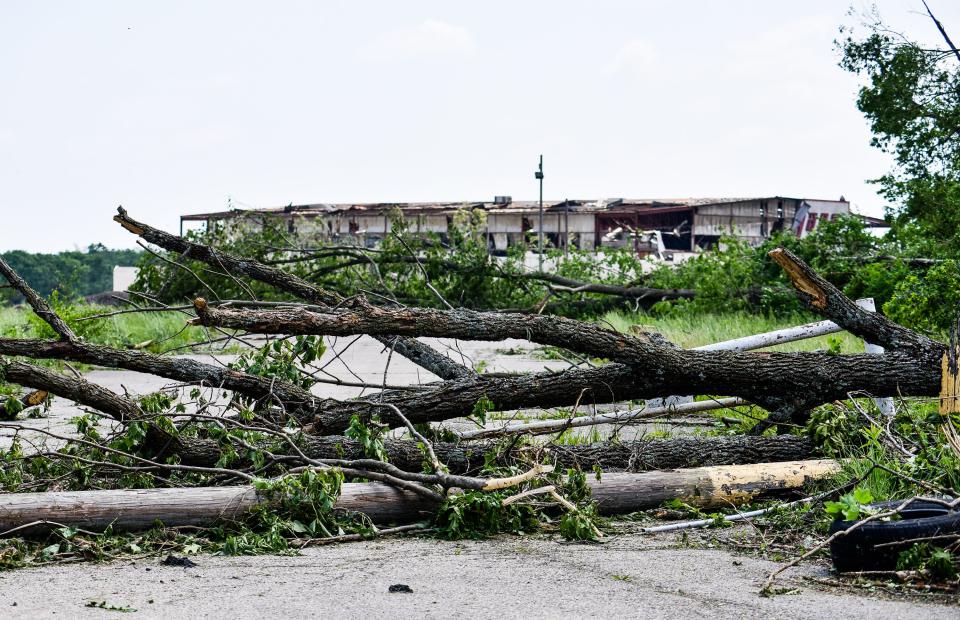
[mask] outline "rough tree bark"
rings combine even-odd
[[[213,308],[200,299],[196,303],[199,323],[263,333],[346,335],[365,333],[390,333],[483,340],[522,338],[542,344],[560,346],[592,356],[606,357],[618,362],[598,368],[515,376],[481,376],[435,384],[417,393],[383,392],[364,401],[343,402],[334,410],[321,407],[312,425],[316,434],[342,433],[353,414],[369,415],[380,409],[391,424],[400,425],[377,403],[388,402],[407,412],[415,422],[442,420],[469,414],[478,399],[487,398],[500,410],[569,405],[586,388],[590,402],[611,402],[681,393],[734,395],[757,403],[769,399],[797,402],[810,406],[844,398],[851,391],[865,391],[877,396],[936,394],[938,365],[943,346],[888,321],[885,317],[866,312],[831,287],[816,289],[834,298],[829,317],[856,334],[897,350],[883,355],[833,355],[818,353],[759,353],[682,350],[649,335],[630,336],[587,323],[551,316],[478,312],[466,310],[382,309],[357,301],[353,307],[322,313],[303,308],[280,308],[264,310]],[[816,308],[826,313],[827,302]]]
[[[24,526],[42,527],[48,522],[100,531],[111,524],[116,530],[145,529],[159,520],[168,526],[210,525],[223,520],[237,520],[264,499],[251,486],[126,490],[0,494],[0,532]],[[656,507],[666,500],[676,498],[701,507],[737,505],[764,494],[790,491],[816,479],[836,473],[840,467],[835,461],[821,460],[689,469],[640,473],[610,473],[597,480],[591,476],[587,480],[601,515],[621,514]],[[335,509],[363,512],[377,523],[404,522],[421,519],[437,507],[422,497],[377,483],[345,483]]]
[[[598,466],[607,471],[621,470],[636,472],[659,469],[800,460],[810,458],[814,451],[813,443],[806,437],[786,435],[774,437],[691,437],[629,441],[612,441],[578,445],[546,444],[530,448],[515,449],[504,455],[508,460],[525,452],[549,453],[549,459],[561,467],[579,467],[585,470]],[[447,443],[439,442],[432,445],[437,456],[454,474],[474,474],[484,466],[487,453],[500,447],[496,442]],[[307,436],[301,448],[305,455],[314,459],[361,459],[367,457],[360,442],[343,436]],[[200,439],[181,439],[169,449],[177,453],[185,465],[212,466],[221,456],[220,447],[213,441]],[[389,462],[406,471],[421,471],[425,460],[424,454],[414,440],[386,439],[384,445]]]

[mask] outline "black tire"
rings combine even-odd
[[[960,533],[960,511],[949,509],[942,505],[932,502],[916,501],[900,513],[901,520],[870,522],[845,535],[839,537],[830,544],[831,557],[837,572],[895,570],[899,554],[913,543],[876,548],[877,544],[911,540],[917,538]],[[836,520],[832,523],[829,531],[831,535],[854,525],[857,521]],[[891,510],[902,504],[901,500],[874,504],[874,508],[881,510]]]

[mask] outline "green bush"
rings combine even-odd
[[[947,330],[956,323],[960,306],[960,264],[954,259],[934,266],[924,272],[910,273],[898,282],[889,301],[883,305],[883,312],[893,320],[909,327],[929,333],[937,333]]]

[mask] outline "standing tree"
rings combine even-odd
[[[960,253],[960,56],[950,40],[943,25],[930,14],[945,43],[943,47],[929,47],[888,28],[875,12],[866,23],[868,35],[859,39],[848,29],[841,29],[844,39],[839,42],[842,52],[841,68],[867,78],[859,93],[857,104],[869,122],[873,133],[872,144],[894,156],[895,164],[892,170],[877,180],[883,195],[899,207],[891,213],[897,236],[928,256],[956,258]]]

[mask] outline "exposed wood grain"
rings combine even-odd
[[[238,519],[263,499],[251,486],[113,490],[0,494],[0,532],[32,523],[50,522],[96,530],[112,525],[117,531],[150,528],[159,520],[167,525],[208,525],[222,519]],[[839,464],[831,460],[818,460],[660,471],[636,474],[624,473],[606,473],[599,482],[591,476],[588,481],[601,514],[626,513],[658,506],[665,500],[679,498],[690,504],[704,507],[739,504],[761,495],[796,489],[811,481],[838,472]],[[335,508],[366,513],[376,523],[414,521],[428,515],[434,507],[421,496],[378,483],[345,483]]]

